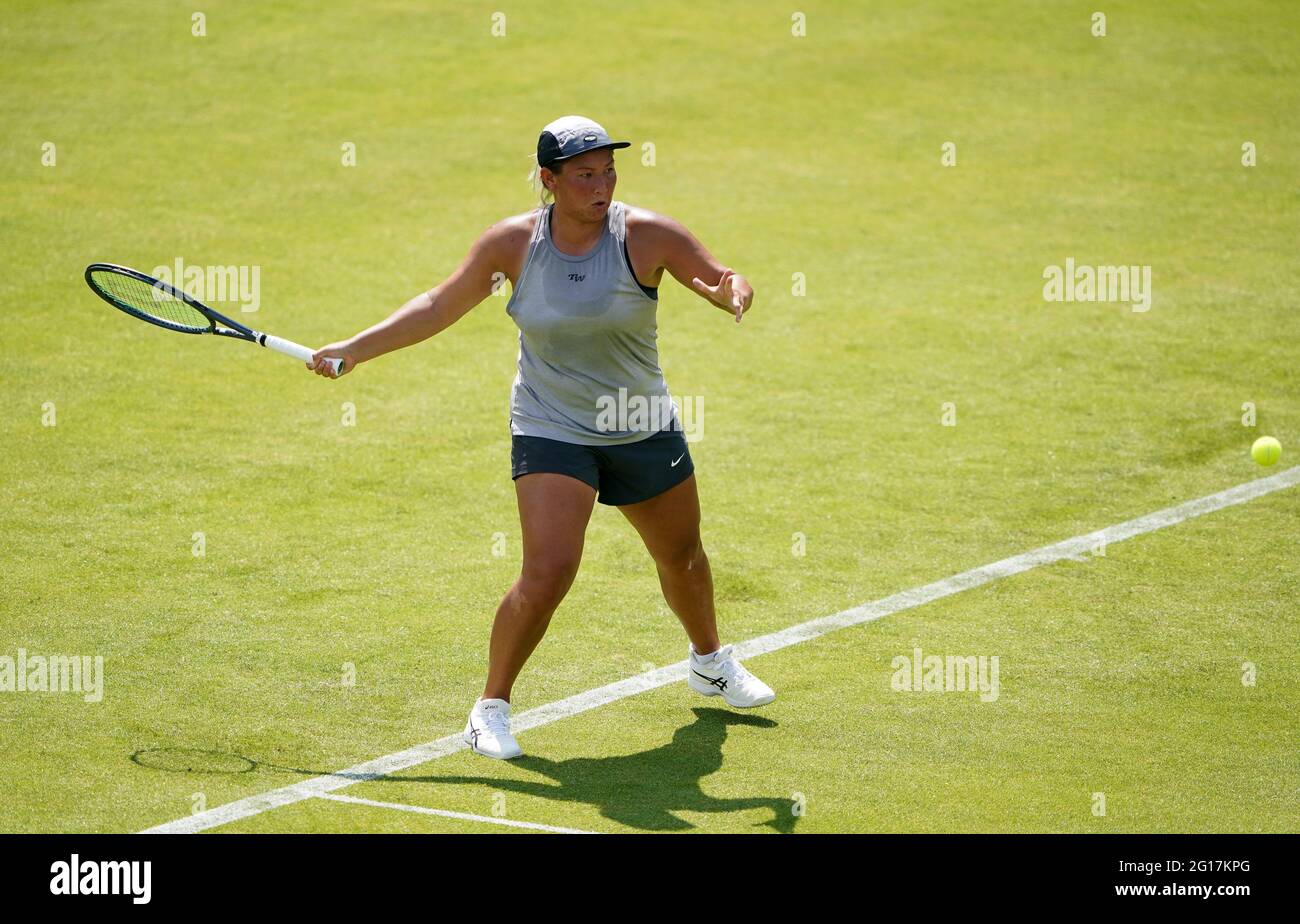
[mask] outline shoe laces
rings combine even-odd
[[[728,681],[736,685],[741,685],[752,676],[742,664],[728,651],[720,666],[720,669]]]
[[[481,710],[480,715],[487,731],[492,735],[498,737],[510,733],[509,719],[505,712],[499,708],[491,710]]]

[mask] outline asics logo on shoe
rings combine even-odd
[[[696,671],[692,672],[705,681],[721,690],[725,691],[727,687],[727,683],[726,679],[722,677],[716,678],[711,678]]]

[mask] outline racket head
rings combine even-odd
[[[94,263],[87,267],[84,275],[88,285],[100,298],[131,316],[166,329],[184,333],[201,334],[214,332],[215,322],[208,308],[180,289],[146,274],[120,265],[105,263]]]

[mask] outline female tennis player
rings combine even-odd
[[[511,396],[512,470],[522,528],[522,572],[497,609],[490,641],[488,674],[483,694],[471,710],[464,737],[476,753],[509,759],[523,753],[509,728],[511,687],[576,577],[594,501],[618,507],[641,536],[656,566],[664,596],[689,638],[688,686],[706,696],[720,695],[733,707],[761,706],[776,699],[772,690],[746,670],[717,636],[711,569],[700,539],[700,513],[692,460],[658,362],[656,343],[657,289],[664,270],[739,322],[754,298],[749,282],[718,262],[687,229],[673,219],[615,201],[614,149],[630,147],[630,141],[613,142],[601,125],[580,116],[566,116],[547,125],[538,139],[535,175],[554,202],[494,224],[481,235],[459,267],[443,283],[413,298],[384,321],[349,339],[317,350],[307,368],[334,378],[329,358],[345,359],[342,375],[383,354],[423,341],[447,328],[492,293],[494,280],[509,279],[514,289],[505,309],[520,329],[518,369]],[[628,405],[637,396],[666,413],[645,415],[658,426],[629,429],[629,420],[608,413],[625,388]]]

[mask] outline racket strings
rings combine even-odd
[[[160,286],[155,286],[134,277],[107,271],[92,272],[92,283],[120,308],[181,329],[196,331],[206,331],[210,326],[207,316]]]

